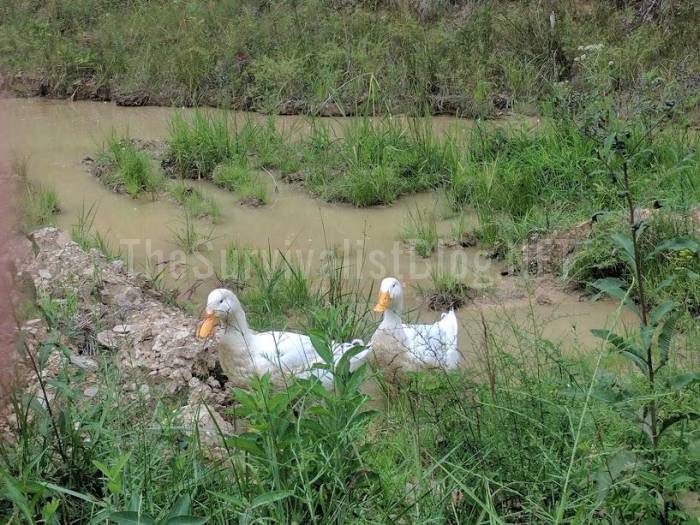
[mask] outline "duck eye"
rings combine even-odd
[[[221,298],[219,302],[221,305],[224,301],[223,297],[222,300]]]

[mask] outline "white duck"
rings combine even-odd
[[[274,376],[295,375],[301,377],[317,376],[327,388],[332,384],[333,377],[328,370],[313,368],[313,365],[322,361],[308,336],[292,332],[271,331],[258,333],[250,330],[245,313],[236,295],[228,289],[215,289],[209,294],[204,319],[197,329],[198,338],[208,338],[220,321],[225,326],[219,349],[219,360],[224,371],[231,380],[236,380],[239,376],[247,377],[253,374],[261,375],[269,372]],[[333,344],[332,349],[336,364],[345,352],[356,346],[365,346],[361,340],[355,340],[351,343]],[[366,348],[351,359],[351,370],[356,369],[368,358],[370,350]]]
[[[400,282],[392,277],[387,277],[381,282],[378,302],[373,311],[383,313],[383,320],[372,337],[370,344],[380,367],[395,374],[400,371],[415,371],[439,368],[446,370],[457,367],[461,358],[458,348],[458,322],[453,310],[443,314],[438,322],[428,325],[404,324],[401,319],[403,308],[403,292]]]

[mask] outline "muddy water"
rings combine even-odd
[[[396,275],[409,285],[407,305],[419,304],[414,285],[429,284],[430,269],[438,265],[450,272],[459,271],[466,283],[496,290],[495,297],[476,308],[467,306],[458,313],[463,326],[461,345],[466,350],[482,345],[481,311],[489,324],[528,327],[534,317],[546,336],[590,345],[589,328],[606,326],[615,307],[607,303],[593,304],[544,286],[523,294],[519,288],[529,283],[514,283],[512,278],[505,285],[500,275],[502,268],[477,249],[445,248],[431,259],[421,259],[399,241],[409,209],[445,210],[438,194],[425,194],[404,198],[393,206],[362,209],[322,202],[309,196],[303,189],[281,183],[270,194],[270,204],[259,208],[242,207],[236,196],[205,183],[201,188],[215,199],[223,213],[218,223],[197,222],[197,228],[212,235],[202,254],[186,257],[173,241],[173,231],[182,228],[183,210],[167,200],[133,199],[110,192],[81,166],[81,159],[96,152],[111,131],[154,141],[166,137],[171,108],[125,108],[106,103],[49,101],[41,99],[0,99],[0,108],[9,131],[1,146],[3,158],[26,159],[30,179],[55,186],[63,209],[57,220],[59,227],[69,230],[78,220],[83,210],[96,205],[94,227],[127,257],[137,270],[154,267],[156,261],[170,261],[165,275],[183,289],[197,281],[202,281],[191,297],[200,303],[217,280],[211,275],[220,268],[221,253],[230,243],[274,253],[281,251],[312,275],[316,274],[329,250],[343,252],[350,272],[368,285],[387,275]],[[292,137],[308,131],[308,121],[302,117],[279,117],[276,124]],[[462,133],[473,123],[444,117],[431,120],[437,132]],[[416,308],[413,316],[426,320],[435,319],[437,314]],[[440,234],[448,234],[454,219],[439,222]],[[343,119],[328,120],[337,132],[342,133]],[[243,121],[246,115],[232,114],[232,120]],[[466,224],[475,222],[474,217],[466,215]]]

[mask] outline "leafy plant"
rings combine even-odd
[[[673,468],[667,457],[668,450],[663,444],[681,423],[700,418],[700,411],[692,408],[677,410],[669,403],[669,399],[700,382],[700,374],[691,372],[673,375],[669,368],[673,340],[678,319],[677,304],[670,299],[652,307],[650,297],[659,296],[675,277],[673,275],[654,289],[647,289],[645,267],[658,253],[679,252],[683,250],[698,251],[698,242],[691,239],[671,239],[660,243],[647,253],[641,250],[642,240],[648,229],[648,221],[637,216],[630,174],[633,165],[646,153],[624,132],[611,132],[605,139],[600,150],[600,155],[614,181],[619,183],[619,197],[624,200],[628,214],[628,233],[614,233],[612,240],[618,248],[632,279],[632,284],[628,287],[618,278],[600,279],[592,284],[599,292],[618,300],[638,317],[639,325],[636,335],[620,335],[607,330],[594,330],[593,334],[602,339],[636,368],[645,381],[638,387],[628,387],[623,391],[612,389],[608,386],[600,386],[596,393],[601,398],[611,402],[640,429],[644,438],[641,449],[635,452],[624,450],[619,454],[634,458],[635,467],[645,473],[638,481],[649,488],[650,496],[644,503],[649,516],[660,519],[662,523],[670,523],[671,500],[676,488],[663,480]],[[598,476],[600,489],[606,492],[622,470],[616,467]],[[676,446],[688,447],[687,441],[674,439]],[[629,462],[619,457],[614,460],[625,464]]]

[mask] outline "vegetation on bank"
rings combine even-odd
[[[598,332],[612,350],[582,351],[542,337],[542,319],[531,318],[524,324],[484,322],[482,347],[465,370],[416,374],[393,395],[373,403],[356,389],[362,382],[382,382],[369,368],[336,370],[335,388],[329,392],[313,381],[291,379],[285,389],[274,389],[265,377],[234,393],[230,417],[245,420],[247,431],[223,438],[223,446],[216,449],[180,423],[177,407],[153,385],[149,394],[127,392],[120,387],[124,380],[108,353],[99,353],[99,390],[93,399],[83,396],[79,375],[65,356],[79,321],[80,300],[67,291],[59,297],[40,297],[40,310],[51,332],[35,357],[39,375],[52,355],[63,364],[50,385],[53,395],[47,403],[19,390],[13,399],[18,421],[11,439],[0,441],[0,473],[5,489],[0,497],[0,513],[12,522],[201,523],[259,522],[300,523],[640,523],[694,523],[682,501],[699,488],[696,473],[700,467],[700,431],[696,418],[700,376],[687,367],[696,360],[695,339],[673,339],[673,304],[650,309],[638,335],[620,336],[602,331]],[[321,279],[314,284],[289,260],[251,253],[232,245],[220,278],[228,285],[238,288],[254,327],[267,329],[289,325],[315,333],[321,351],[330,339],[370,334],[375,322],[370,311],[372,297],[359,294],[342,275],[342,260],[331,261]],[[634,279],[640,275],[635,265],[660,246],[630,245],[634,222],[617,229],[617,244],[627,255],[623,262]],[[634,310],[659,293],[653,288],[625,290],[606,289]],[[679,245],[662,249],[680,254]],[[640,420],[638,413],[654,414]]]
[[[60,212],[59,202],[57,193],[53,187],[31,181],[28,179],[27,170],[27,159],[14,162],[13,170],[19,179],[20,190],[20,226],[23,232],[29,232],[38,227],[50,225],[55,215]]]
[[[246,1],[130,2],[61,0],[49,3],[10,0],[0,5],[0,68],[10,88],[30,94],[115,100],[123,104],[210,105],[277,113],[335,114],[394,113],[443,113],[482,118],[510,108],[520,112],[548,106],[554,89],[567,89],[575,100],[602,85],[628,99],[650,95],[684,102],[691,110],[698,102],[700,11],[694,2],[608,1],[522,2],[489,1],[373,3],[308,0],[297,3]]]

